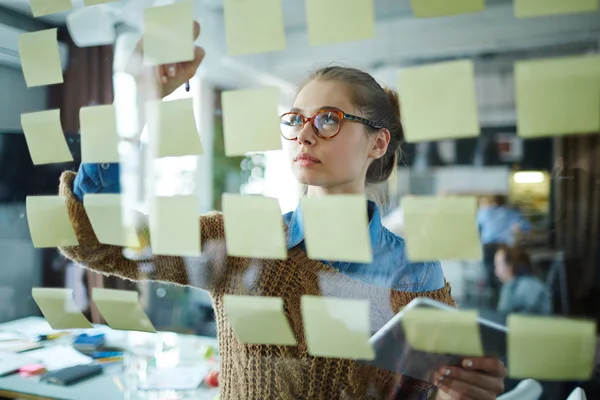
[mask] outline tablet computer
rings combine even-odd
[[[412,301],[390,320],[370,338],[370,342],[373,347],[375,354],[374,360],[364,361],[364,363],[418,379],[433,382],[433,373],[443,366],[450,365],[459,365],[465,356],[450,354],[429,353],[413,349],[406,340],[401,319],[409,310],[422,307],[436,309],[449,312],[457,312],[458,309],[427,298],[418,298]],[[485,318],[480,315],[478,321],[484,355],[489,357],[502,358],[506,355],[506,341],[507,329],[504,324]]]

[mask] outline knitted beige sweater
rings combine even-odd
[[[246,400],[291,399],[351,399],[384,398],[394,389],[399,377],[390,372],[349,360],[313,357],[308,354],[302,324],[300,301],[301,295],[321,295],[370,300],[372,328],[377,329],[390,319],[398,310],[417,296],[431,298],[454,306],[448,285],[442,289],[425,293],[409,293],[367,285],[349,278],[327,265],[311,259],[298,246],[288,252],[288,260],[254,260],[227,256],[224,249],[224,231],[222,214],[214,212],[200,217],[201,238],[204,254],[201,260],[169,256],[153,256],[151,260],[133,261],[124,257],[121,247],[99,244],[83,207],[71,190],[76,173],[66,171],[61,177],[60,194],[65,196],[70,217],[80,245],[60,249],[66,257],[95,271],[137,281],[139,263],[154,263],[153,280],[203,288],[209,292],[214,302],[221,358],[220,371],[221,398]],[[298,342],[298,346],[250,345],[239,343],[224,311],[222,298],[224,294],[275,296],[283,298],[285,314]],[[415,381],[407,381],[406,385],[415,385]]]

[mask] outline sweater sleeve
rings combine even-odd
[[[198,287],[209,291],[213,289],[215,272],[220,267],[224,267],[227,259],[224,246],[224,232],[222,214],[214,212],[200,217],[201,241],[204,245],[202,256],[196,258],[186,257],[151,255],[134,261],[124,256],[124,247],[103,244],[98,241],[84,207],[73,192],[73,184],[76,174],[70,171],[65,171],[60,178],[59,194],[65,197],[69,216],[79,242],[79,246],[63,247],[59,249],[64,256],[85,267],[105,275],[111,275],[130,280],[140,280],[142,271],[152,280]]]

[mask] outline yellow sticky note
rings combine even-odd
[[[526,137],[533,137],[579,133],[600,132],[600,55],[583,56],[524,61],[515,62],[515,74],[517,121],[517,131],[519,136]]]
[[[240,156],[250,152],[281,150],[281,135],[278,108],[280,94],[277,88],[262,88],[257,89],[226,91],[222,92],[223,127],[224,131],[225,150],[226,156]]]
[[[18,39],[18,46],[23,72],[27,87],[33,87],[63,83],[63,76],[57,37],[57,28],[27,33],[19,34]]]
[[[120,1],[118,0],[84,0],[84,5],[87,6],[92,6],[106,3]]]
[[[510,314],[507,321],[508,333],[508,369],[509,377],[519,379],[526,378],[544,380],[579,381],[586,381],[590,379],[593,372],[596,347],[596,327],[594,322],[554,317],[544,317]]]
[[[525,18],[561,14],[565,14],[589,12],[593,12],[599,9],[599,0],[514,0],[514,15],[518,18]]]
[[[281,0],[259,0],[249,1],[241,0],[224,0],[224,14],[228,54],[234,56],[279,51],[285,49],[286,43]],[[265,23],[262,21],[270,21]]]
[[[474,67],[472,61],[462,60],[408,68],[399,70],[399,94],[405,132],[405,136],[408,142],[417,142],[460,138],[477,136],[480,132],[474,82]]]
[[[408,258],[412,261],[449,260],[481,260],[482,252],[476,220],[477,208],[477,199],[473,197],[445,197],[423,196],[411,196],[402,198],[401,204],[404,212],[404,237],[406,242]]]
[[[151,101],[147,103],[148,126],[154,157],[173,157],[189,155],[202,155],[202,149],[201,142],[194,115],[193,104],[193,98],[168,101]]]
[[[106,194],[86,194],[84,197],[84,205],[86,212],[96,236],[99,242],[105,244],[135,248],[140,248],[140,243],[137,233],[134,227],[125,225],[123,219],[122,198],[121,194]]]
[[[162,6],[149,8],[144,11],[144,33],[143,35],[144,65],[149,66],[190,61],[194,59],[193,29],[193,1],[183,1],[178,3]]]
[[[225,193],[222,197],[222,205],[224,216],[224,226],[227,252],[229,256],[268,259],[287,259],[286,240],[281,210],[277,199],[262,196],[246,195],[241,195]]]
[[[49,110],[47,111],[21,114],[21,124],[32,161],[36,165],[54,163],[68,162],[74,161],[65,139],[62,129],[60,118],[60,110]]]
[[[313,46],[331,44],[342,42],[356,41],[375,38],[375,20],[373,0],[353,0],[350,5],[347,0],[306,0],[306,9],[309,43]]]
[[[414,16],[418,18],[422,18],[448,16],[460,14],[472,13],[481,11],[485,9],[485,0],[464,0],[458,1],[436,0],[411,0],[411,4]]]
[[[415,308],[405,312],[402,318],[403,327],[407,340],[411,347],[417,350],[433,353],[449,354],[476,357],[480,357],[484,355],[477,319],[477,311],[448,311],[420,308]]]
[[[93,328],[93,326],[85,317],[75,303],[73,299],[73,289],[55,288],[32,288],[32,296],[51,328],[56,330],[71,329],[82,329]]]
[[[71,0],[30,0],[30,4],[33,16],[38,17],[67,11],[72,9]]]
[[[284,313],[282,298],[255,296],[245,296],[225,295],[223,299],[223,305],[236,336],[241,343],[254,344],[289,345],[297,345],[296,340]]]
[[[149,223],[152,250],[154,254],[178,256],[199,256],[201,251],[199,216],[199,205],[197,196],[191,195],[186,196],[160,197],[154,197],[152,201]]]
[[[305,198],[301,199],[301,209],[304,227],[305,240],[308,257],[312,259],[334,261],[340,261],[368,263],[372,262],[372,248],[368,225],[367,198],[361,195],[329,195],[331,196]]]
[[[134,291],[117,290],[113,289],[92,288],[92,298],[100,313],[112,329],[148,332],[156,332],[155,328],[139,303],[138,298],[138,293]]]
[[[368,300],[357,300],[304,295],[301,299],[301,308],[304,330],[309,354],[313,356],[352,359],[371,360],[375,357],[373,349],[369,342],[370,332],[370,308]]]
[[[111,105],[103,105],[99,106],[81,107],[80,112],[81,138],[81,144],[82,162],[87,163],[118,163],[120,160],[118,151],[119,137],[117,131],[115,106]]]
[[[69,217],[66,205],[66,199],[61,196],[28,196],[26,199],[26,207],[28,223],[31,236],[34,247],[39,248],[44,248],[74,246],[79,244]]]

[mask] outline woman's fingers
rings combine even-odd
[[[196,21],[194,21],[193,34],[193,39],[194,41],[197,40],[200,34],[200,24]]]
[[[452,400],[493,400],[497,397],[496,393],[483,389],[470,383],[436,373],[434,376],[435,381],[439,391],[446,393]]]
[[[440,382],[443,383],[450,380],[463,382],[467,384],[495,394],[500,394],[504,392],[504,387],[503,380],[498,378],[498,377],[475,371],[470,371],[457,367],[447,367],[439,370],[436,374],[436,382]]]
[[[503,363],[499,359],[490,357],[475,357],[462,360],[462,367],[469,370],[482,371],[489,375],[503,378],[507,376],[507,371]]]

